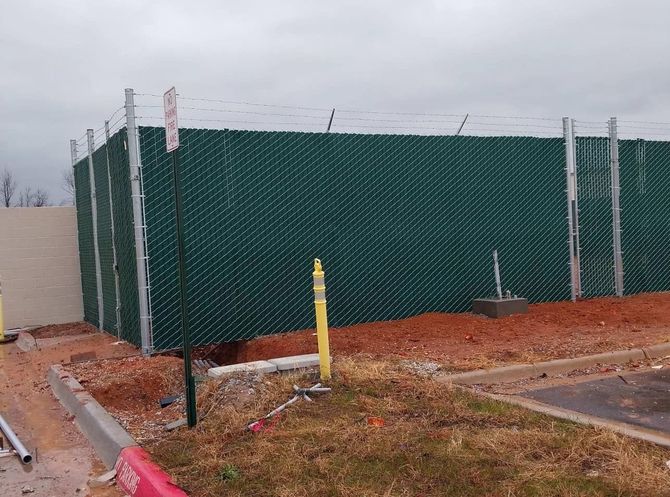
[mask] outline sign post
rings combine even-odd
[[[172,156],[172,171],[175,202],[176,226],[176,231],[178,247],[178,274],[180,293],[180,309],[183,344],[184,375],[185,385],[185,394],[187,413],[187,423],[190,428],[197,424],[196,398],[195,383],[192,373],[191,356],[191,343],[186,298],[187,300],[186,272],[184,256],[183,221],[181,190],[178,162],[179,132],[177,118],[177,110],[176,91],[173,87],[164,94],[165,129],[167,150]]]

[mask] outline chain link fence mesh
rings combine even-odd
[[[92,209],[91,208],[91,194],[88,158],[84,158],[74,165],[74,176],[76,187],[76,195],[75,195],[77,211],[78,236],[83,302],[84,320],[98,327],[99,321],[94,241]]]
[[[103,319],[102,326],[104,330],[117,335],[116,310],[116,296],[112,241],[111,212],[109,190],[107,158],[107,146],[104,145],[94,151],[92,157],[96,197],[97,217],[97,232],[102,288],[103,306]]]
[[[139,346],[141,345],[139,326],[138,300],[133,223],[126,131],[124,127],[112,136],[107,143],[96,149],[92,156],[96,194],[98,247],[100,259],[103,305],[103,329]],[[99,320],[92,216],[89,165],[87,156],[74,165],[74,172],[81,274],[85,321],[98,326]],[[115,271],[118,271],[119,285],[119,310],[120,322],[117,324]],[[116,250],[117,264],[114,268],[114,246]],[[114,240],[112,240],[112,215],[114,224]]]
[[[562,138],[369,135],[188,129],[180,131],[179,165],[182,175],[189,315],[193,344],[224,342],[313,326],[311,267],[314,256],[323,259],[327,276],[330,323],[334,326],[400,318],[424,312],[469,310],[472,298],[495,295],[491,252],[499,250],[503,287],[534,302],[569,299],[569,254],[566,246],[565,153]],[[143,127],[140,134],[145,183],[148,248],[152,286],[153,341],[157,351],[180,346],[174,217],[169,155],[165,151],[163,129]]]
[[[619,140],[621,190],[622,242],[624,273],[624,289],[627,294],[656,291],[670,291],[670,141]]]
[[[570,299],[570,257],[568,243],[565,139],[555,137],[558,122],[479,115],[468,121],[467,136],[442,135],[450,127],[461,129],[466,120],[454,115],[410,115],[409,126],[405,114],[340,111],[344,114],[333,125],[337,133],[216,129],[180,129],[179,165],[183,196],[187,283],[187,301],[193,344],[204,345],[314,327],[311,263],[316,256],[325,262],[330,325],[343,326],[369,321],[397,319],[425,312],[469,311],[473,298],[495,295],[491,252],[498,249],[503,288],[537,303]],[[626,294],[670,290],[670,174],[670,141],[619,139],[623,252]],[[141,347],[133,213],[126,128],[122,127],[93,156],[105,329]],[[174,202],[170,155],[166,151],[163,127],[139,127],[145,208],[154,350],[168,350],[181,346]],[[582,297],[594,297],[615,294],[610,146],[605,122],[578,122],[579,135],[575,139]],[[85,320],[98,325],[98,314],[88,161],[85,157],[74,166]],[[211,111],[281,119],[291,117],[323,120],[323,116],[293,116],[280,109],[267,113],[264,105],[255,110],[184,107],[188,111]],[[116,248],[120,323],[116,322],[116,297],[112,242]],[[278,127],[305,123],[281,121],[268,124]],[[229,103],[217,100],[185,99],[223,105]],[[266,122],[243,122],[244,126],[263,127]],[[186,121],[219,121],[186,116]],[[297,108],[310,113],[327,109]]]
[[[614,294],[614,259],[612,231],[612,193],[609,139],[601,137],[576,137],[576,156],[578,192],[581,279],[582,297],[594,297]]]
[[[119,281],[120,307],[120,332],[121,338],[141,347],[138,300],[137,275],[132,204],[127,146],[127,133],[125,127],[112,136],[108,143],[109,164],[112,192],[112,199],[114,222],[114,233]]]

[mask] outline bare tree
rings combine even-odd
[[[30,186],[23,188],[19,194],[18,207],[32,207],[33,205],[35,193]]]
[[[11,203],[17,187],[17,182],[14,180],[12,172],[5,168],[0,178],[0,190],[1,200],[5,207],[9,207],[12,205]]]
[[[50,205],[48,192],[42,189],[38,189],[34,192],[32,207],[45,207]]]
[[[62,188],[67,194],[69,198],[69,203],[74,204],[75,192],[75,183],[74,176],[72,168],[68,168],[62,172]]]

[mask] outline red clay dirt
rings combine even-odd
[[[75,322],[77,323],[72,323],[52,325],[43,326],[29,330],[30,335],[39,339],[78,335],[96,333],[99,331],[92,325],[85,322]]]
[[[530,305],[528,314],[493,319],[468,313],[430,313],[401,320],[362,324],[330,330],[331,353],[334,357],[362,353],[377,357],[390,357],[439,362],[452,369],[464,370],[507,363],[555,359],[644,346],[670,341],[670,293],[656,293],[620,298],[606,298],[569,302],[547,303]],[[206,355],[220,364],[249,361],[316,352],[316,338],[312,329],[265,337],[245,342],[220,346]]]
[[[117,419],[121,425],[129,431],[136,441],[142,443],[155,438],[164,432],[163,425],[182,417],[183,402],[178,402],[164,409],[159,408],[159,399],[183,393],[183,362],[180,358],[165,356],[143,357],[139,356],[112,360],[94,361],[67,366],[86,390]]]
[[[531,305],[528,314],[495,319],[469,314],[432,313],[397,321],[377,322],[330,330],[331,353],[335,357],[363,354],[377,358],[406,359],[441,363],[443,369],[464,370],[496,365],[584,355],[600,352],[645,346],[670,340],[670,293],[634,296],[621,299],[613,298],[596,299],[574,303],[568,302]],[[183,392],[182,359],[169,356],[155,356],[150,358],[133,357],[116,360],[101,360],[67,366],[87,390],[143,445],[164,436],[164,424],[183,417],[183,400],[161,410],[158,399]],[[312,329],[296,332],[197,350],[196,357],[207,357],[221,364],[316,352],[316,338]]]
[[[77,378],[84,388],[90,392],[100,403],[115,409],[125,410],[137,406],[145,406],[149,409],[156,410],[160,398],[173,394],[172,388],[175,383],[179,384],[179,380],[182,373],[182,360],[172,357],[164,357],[158,356],[150,359],[139,357],[124,358],[119,361],[103,361],[91,362],[79,365],[70,365],[69,369],[76,373]],[[141,390],[134,387],[140,383],[144,386]]]
[[[0,495],[21,495],[21,488],[27,485],[34,488],[36,496],[77,495],[94,495],[98,497],[121,496],[120,492],[113,487],[97,488],[86,491],[85,484],[90,475],[97,475],[106,471],[88,443],[78,430],[70,416],[52,394],[46,379],[48,368],[54,364],[67,362],[72,355],[93,350],[100,357],[108,358],[138,354],[137,350],[127,344],[115,344],[115,338],[105,334],[85,332],[77,339],[45,346],[25,352],[19,349],[16,342],[0,346],[0,411],[11,424],[29,450],[38,449],[38,455],[32,467],[24,467],[12,458],[0,459]],[[70,328],[74,330],[85,328],[80,322],[67,325],[59,325],[61,329]],[[66,332],[58,336],[78,334]]]

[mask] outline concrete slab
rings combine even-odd
[[[272,373],[277,372],[277,366],[271,362],[265,361],[253,361],[251,362],[217,367],[208,369],[208,376],[216,378],[228,374],[232,374],[242,372]]]
[[[284,371],[308,368],[320,365],[319,364],[319,354],[304,354],[306,355],[301,355],[269,359],[267,362],[274,364],[276,366],[278,371]]]
[[[472,312],[476,314],[482,314],[492,318],[498,318],[508,316],[515,314],[524,314],[528,312],[528,301],[524,298],[514,297],[516,298],[492,299],[474,299],[472,305]]]
[[[532,390],[519,394],[523,397],[551,405],[604,419],[625,423],[648,429],[670,434],[670,368],[640,373],[623,374],[575,384]]]

